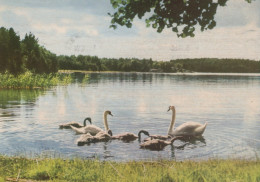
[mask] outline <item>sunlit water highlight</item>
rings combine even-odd
[[[91,73],[87,82],[82,75],[78,75],[79,81],[68,86],[60,86],[45,91],[39,90],[0,90],[0,154],[9,155],[25,155],[31,157],[46,154],[56,157],[69,157],[96,158],[121,161],[132,160],[166,159],[181,160],[186,159],[231,158],[245,158],[254,159],[260,155],[260,74],[254,74],[161,74],[139,73]],[[110,109],[115,117],[108,117],[109,126],[115,135],[126,131],[136,133],[141,129],[146,129],[152,134],[166,134],[171,120],[171,112],[167,112],[168,105],[175,105],[177,114],[176,119],[176,126],[188,121],[194,121],[203,123],[207,121],[208,125],[203,136],[205,140],[197,140],[189,142],[176,141],[173,146],[168,146],[162,151],[152,151],[139,149],[139,141],[124,143],[120,141],[114,141],[81,146],[76,146],[75,141],[79,136],[71,130],[59,129],[57,125],[70,121],[77,121],[82,122],[85,117],[90,116],[94,124],[103,128],[103,112]]]

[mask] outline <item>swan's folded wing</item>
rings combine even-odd
[[[196,122],[187,122],[179,126],[175,129],[176,134],[179,135],[195,135],[199,132],[196,130],[200,130],[200,127],[201,129],[204,125],[201,124]]]
[[[78,128],[77,128],[73,126],[71,126],[72,131],[73,130],[78,134],[84,134],[84,128],[86,127]]]
[[[95,135],[100,132],[103,131],[102,129],[94,125],[89,125],[85,127],[84,128],[84,133],[90,133],[91,135]]]
[[[102,129],[94,125],[89,125],[87,126],[82,128],[78,128],[71,126],[72,129],[78,134],[83,134],[90,133],[91,135],[95,135],[101,131],[103,131]]]

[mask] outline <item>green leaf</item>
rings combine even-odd
[[[115,25],[110,25],[109,28],[117,29],[116,28],[118,27]]]
[[[172,30],[174,32],[178,32],[178,28],[177,27],[173,27]]]
[[[213,29],[216,25],[216,21],[212,20],[214,21],[211,21],[211,22],[208,26],[209,29]]]
[[[118,3],[117,2],[113,2],[112,5],[115,10],[118,6]]]

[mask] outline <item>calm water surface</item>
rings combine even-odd
[[[234,74],[189,74],[185,75],[171,74],[129,73],[89,73],[89,80],[83,79],[83,75],[78,75],[78,81],[66,87],[61,86],[46,90],[0,90],[0,155],[24,155],[31,157],[42,155],[48,155],[56,157],[75,157],[90,158],[94,157],[118,161],[135,160],[166,159],[181,160],[188,159],[229,158],[245,158],[254,159],[260,156],[260,75]],[[139,149],[139,141],[127,143],[115,140],[107,143],[98,143],[79,147],[74,142],[79,136],[71,130],[59,129],[57,125],[70,121],[77,121],[82,122],[85,117],[90,116],[94,124],[103,128],[103,112],[110,109],[114,117],[108,116],[109,127],[113,130],[114,134],[122,133],[126,131],[136,133],[141,129],[146,129],[152,134],[166,134],[171,120],[171,112],[167,112],[168,105],[174,105],[176,109],[176,126],[188,121],[194,121],[203,123],[207,121],[208,125],[203,135],[204,139],[187,142],[175,141],[173,146],[168,146],[161,152]]]

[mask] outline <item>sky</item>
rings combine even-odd
[[[118,27],[116,30],[109,28],[111,18],[107,14],[114,11],[109,0],[0,0],[0,26],[7,28],[13,27],[23,40],[25,34],[31,32],[39,39],[39,43],[52,52],[58,55],[87,55],[110,58],[151,58],[158,61],[167,61],[182,58],[238,58],[260,60],[260,0],[256,0],[249,4],[244,0],[229,0],[226,7],[218,7],[217,13],[215,19],[218,25],[212,30],[208,30],[203,32],[197,31],[194,38],[178,38],[177,35],[170,30],[165,30],[161,33],[157,33],[155,29],[147,28],[144,20],[135,19],[132,28]]]

